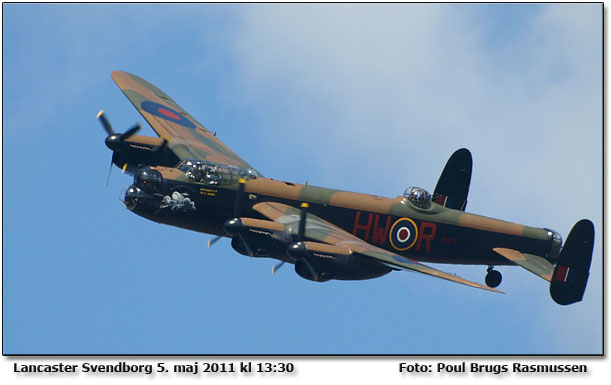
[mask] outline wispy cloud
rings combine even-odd
[[[112,350],[119,340],[127,353],[136,347],[201,352],[202,345],[218,352],[348,352],[486,352],[491,350],[486,336],[504,327],[497,337],[509,352],[595,352],[600,346],[601,242],[597,239],[589,287],[583,303],[561,309],[549,299],[545,282],[517,268],[503,268],[505,296],[493,297],[412,274],[394,274],[371,282],[330,282],[322,286],[298,279],[290,270],[268,280],[272,261],[254,263],[234,254],[228,243],[219,242],[213,251],[201,248],[201,235],[150,223],[117,208],[116,194],[103,189],[109,155],[94,113],[105,107],[118,130],[140,118],[108,77],[113,68],[134,72],[162,88],[267,176],[388,196],[397,195],[412,183],[432,189],[447,157],[459,146],[471,148],[475,162],[469,205],[470,211],[537,226],[549,226],[566,235],[577,218],[588,217],[601,229],[601,7],[597,5],[281,4],[132,5],[4,4],[3,35],[5,160],[6,198],[32,203],[26,207],[7,206],[7,257],[9,300],[10,350],[86,349]],[[150,340],[147,336],[171,322],[182,326],[169,341]],[[486,267],[445,266],[441,268],[481,281]],[[381,319],[404,328],[380,329],[358,340],[353,337]],[[48,308],[57,288],[78,307]],[[159,317],[157,303],[175,304],[170,318]],[[122,306],[106,306],[103,318],[93,297],[110,303],[120,297]],[[450,317],[456,320],[457,333],[439,327]],[[255,314],[258,321],[245,327],[239,314]],[[204,303],[211,294],[210,306],[185,306],[180,299]],[[95,329],[104,332],[85,342],[78,338]],[[58,170],[68,169],[71,177],[58,184]],[[295,334],[293,319],[304,319],[304,330]],[[111,188],[131,180],[114,174]],[[72,211],[57,212],[69,196]],[[207,289],[223,286],[222,298]],[[140,294],[155,291],[153,303]],[[101,284],[82,284],[93,276]],[[567,334],[568,344],[553,337]],[[59,265],[49,254],[69,262]],[[160,245],[150,239],[173,239]],[[103,285],[110,276],[118,285]],[[288,337],[269,341],[269,334]],[[329,328],[328,316],[338,323]],[[41,242],[28,241],[36,233]],[[527,324],[528,331],[512,329]],[[267,307],[260,298],[272,298]],[[50,327],[59,333],[43,333]]]
[[[294,161],[294,168],[305,174],[314,170],[325,176],[325,182],[335,181],[336,186],[389,195],[390,190],[399,194],[408,183],[433,187],[444,161],[454,149],[464,146],[472,150],[475,160],[471,206],[476,212],[537,226],[551,226],[566,235],[577,218],[589,217],[600,230],[602,222],[602,146],[602,41],[601,5],[514,5],[508,17],[499,12],[490,22],[490,5],[421,5],[403,4],[383,6],[360,5],[297,5],[252,7],[242,13],[241,33],[234,49],[252,100],[267,97],[280,100],[275,107],[260,113],[262,132],[271,142],[280,128],[310,152],[307,164]],[[601,319],[599,274],[594,273],[589,288],[592,301],[587,303],[587,322],[596,324]],[[273,148],[279,158],[294,159],[293,148],[282,141]],[[596,334],[575,342],[576,349],[598,347]],[[595,249],[594,272],[601,268],[600,241]],[[583,322],[583,315],[568,311]]]

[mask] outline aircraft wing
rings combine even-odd
[[[347,251],[343,253],[354,253],[377,261],[395,269],[414,271],[470,286],[494,292],[504,293],[500,291],[481,284],[476,283],[452,274],[446,273],[415,261],[372,245],[360,239],[327,221],[309,213],[306,215],[305,238],[314,240],[323,244],[331,245]],[[295,230],[300,220],[300,210],[287,205],[275,202],[262,202],[253,206],[254,210],[274,221],[283,224],[285,228]]]
[[[180,159],[197,159],[241,167],[255,169],[219,140],[208,130],[183,109],[172,99],[161,90],[138,76],[122,71],[112,71],[112,78],[125,95],[146,120],[157,134],[168,141],[168,148]]]

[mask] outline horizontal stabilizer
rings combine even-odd
[[[467,199],[470,183],[472,171],[472,156],[468,149],[463,148],[454,152],[446,164],[435,188],[433,199],[436,203],[449,208],[463,211],[466,209]]]
[[[547,260],[545,258],[530,254],[524,254],[516,250],[503,248],[493,248],[494,251],[504,257],[549,282],[551,281],[553,270],[554,272],[554,266]]]
[[[575,224],[568,236],[565,244],[560,253],[555,267],[550,285],[550,292],[551,296],[555,302],[562,305],[566,305],[581,301],[583,297],[587,283],[592,256],[594,237],[594,227],[591,221],[584,219]]]

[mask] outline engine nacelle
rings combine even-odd
[[[343,280],[357,280],[374,278],[386,274],[392,270],[389,267],[371,260],[352,253],[352,251],[346,247],[306,241],[307,242],[297,242],[290,245],[287,250],[287,254],[293,259],[297,261],[295,264],[295,270],[297,274],[306,279],[320,282],[332,279]]]
[[[278,243],[273,236],[273,230],[263,230],[257,227],[257,224],[261,225],[264,224],[269,225],[268,221],[264,221],[250,218],[234,218],[226,221],[223,226],[226,234],[232,238],[231,244],[235,251],[245,256],[258,257],[268,257],[273,253],[278,251]]]
[[[113,151],[112,162],[119,168],[126,168],[125,172],[132,174],[138,171],[138,165],[159,166],[173,167],[180,161],[174,153],[168,149],[163,138],[156,138],[145,136],[133,135],[126,139],[122,139],[119,134],[108,136],[105,141],[107,147]]]
[[[322,282],[335,278],[335,274],[331,272],[337,267],[336,265],[336,259],[341,259],[350,254],[349,250],[343,248],[330,245],[313,242],[297,242],[290,245],[287,250],[287,254],[292,258],[296,260],[295,267],[296,273],[300,276],[311,281]]]
[[[318,272],[313,266],[314,272],[315,270],[315,275],[313,276],[311,271],[304,260],[300,260],[295,263],[295,272],[300,276],[305,279],[312,281],[319,282],[324,282],[333,279],[333,275],[331,273],[323,272]]]
[[[234,250],[240,254],[247,256],[249,256],[246,247],[243,242],[239,237],[233,237],[231,241],[231,245]]]

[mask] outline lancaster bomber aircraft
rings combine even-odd
[[[223,237],[231,237],[231,246],[245,256],[274,258],[280,261],[272,271],[286,263],[293,264],[297,275],[318,282],[332,280],[361,280],[379,277],[395,270],[415,271],[496,293],[502,278],[495,265],[518,265],[550,282],[550,295],[556,303],[566,305],[582,300],[588,279],[594,240],[594,226],[587,218],[576,223],[563,246],[561,235],[550,229],[530,227],[465,212],[472,170],[472,158],[468,149],[459,149],[449,159],[432,194],[420,187],[409,187],[401,196],[389,198],[312,186],[267,178],[232,151],[160,89],[135,75],[115,70],[111,77],[160,138],[137,135],[139,123],[123,133],[115,133],[102,111],[97,115],[107,133],[106,144],[113,152],[112,163],[134,176],[133,184],[127,188],[123,201],[127,209],[149,220],[217,236],[208,245]],[[420,262],[487,265],[486,286],[430,267]]]

